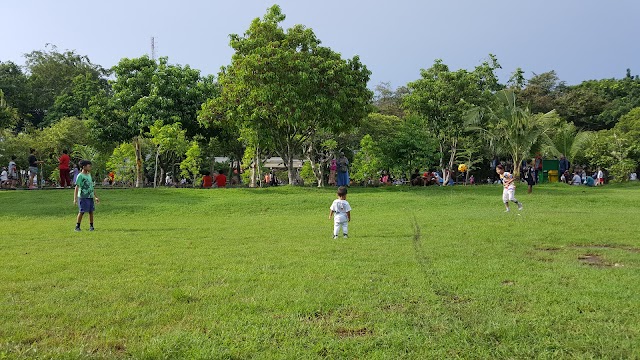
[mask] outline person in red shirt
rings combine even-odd
[[[218,188],[222,188],[226,187],[227,178],[226,177],[222,171],[219,171],[219,173],[215,178],[216,183]]]
[[[67,187],[71,188],[70,168],[69,163],[70,165],[70,158],[67,150],[63,150],[63,154],[60,156],[59,161],[60,185],[63,188]]]
[[[203,176],[202,181],[202,187],[205,188],[211,188],[213,184],[213,180],[209,173],[207,173]]]

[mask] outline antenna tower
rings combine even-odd
[[[152,60],[155,60],[156,58],[155,39],[154,37],[151,37],[151,54]]]

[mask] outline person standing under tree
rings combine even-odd
[[[349,162],[345,155],[341,151],[338,161],[337,160],[338,169],[337,186],[349,186],[350,182],[348,168]]]
[[[515,198],[515,191],[516,189],[515,180],[512,174],[508,172],[505,172],[504,166],[500,164],[496,166],[496,171],[502,181],[504,189],[503,190],[503,201],[506,208],[506,212],[510,212],[509,201],[513,202],[518,205],[518,210],[522,210],[524,205]]]
[[[39,161],[36,156],[36,150],[32,148],[30,150],[30,154],[28,158],[29,168],[29,173],[28,188],[31,189],[36,189],[37,187],[34,183],[34,177],[35,179],[38,173],[38,166],[43,163],[43,161]]]
[[[331,161],[329,177],[328,181],[328,185],[333,186],[337,185],[336,184],[337,160],[333,159]]]
[[[12,155],[10,161],[8,165],[8,177],[11,190],[12,189],[16,189],[16,187],[18,180],[18,175],[17,166],[15,161],[17,156],[13,155]]]
[[[81,231],[80,226],[85,212],[88,212],[90,217],[90,226],[89,231],[94,231],[94,213],[95,207],[94,200],[95,198],[95,203],[99,203],[99,198],[95,194],[93,181],[90,173],[91,169],[91,162],[87,160],[82,160],[79,164],[83,171],[78,174],[76,181],[76,184],[73,201],[75,205],[79,206],[79,210],[75,231],[77,232]]]
[[[59,161],[60,185],[61,189],[66,187],[71,188],[71,184],[70,169],[69,165],[70,163],[70,158],[67,150],[63,150],[63,154],[60,156]]]
[[[527,183],[528,187],[528,194],[532,193],[533,186],[536,184],[536,176],[537,171],[533,162],[529,164],[528,165],[525,170],[525,179]]]

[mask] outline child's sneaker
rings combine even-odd
[[[348,237],[347,233],[346,235],[345,233],[343,236],[344,239],[347,239]]]
[[[90,226],[89,231],[94,231],[95,230],[93,226]]]
[[[523,210],[523,206],[522,203],[519,203],[518,206],[518,210],[521,211]]]
[[[80,232],[81,231],[80,227],[76,226],[74,230],[76,232]]]
[[[505,211],[506,213],[510,212],[510,210],[508,207]]]
[[[338,235],[334,235],[333,238],[334,239],[338,239]]]

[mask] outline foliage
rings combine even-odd
[[[557,157],[563,155],[572,163],[579,159],[584,159],[584,151],[592,135],[592,132],[579,130],[573,123],[568,123],[559,117],[555,116],[546,119],[543,125],[549,129],[548,135],[551,141],[543,152],[543,155],[551,155]]]
[[[148,132],[150,127],[158,120],[165,124],[181,123],[188,137],[200,134],[201,127],[197,119],[197,113],[204,101],[215,94],[215,88],[212,77],[201,77],[199,71],[186,66],[170,65],[167,58],[160,58],[158,62],[146,56],[134,59],[123,59],[113,69],[116,79],[112,84],[112,94],[103,91],[92,99],[87,114],[95,121],[93,129],[99,139],[109,142],[133,141],[137,148],[136,155],[137,172],[136,185],[141,187],[144,179],[140,146],[141,138]]]
[[[365,184],[370,180],[376,178],[381,168],[382,163],[380,159],[380,152],[378,144],[373,140],[371,136],[367,134],[362,139],[360,143],[360,150],[355,154],[355,158],[352,167],[353,170],[349,176],[354,180],[360,182],[365,182]]]
[[[64,117],[72,117],[84,118],[85,113],[88,109],[90,100],[95,96],[99,94],[101,90],[105,90],[105,83],[100,79],[95,78],[89,73],[76,76],[72,81],[72,87],[68,92],[57,96],[51,108],[47,112],[44,119],[44,123],[49,124],[54,123]]]
[[[8,107],[17,109],[21,118],[26,117],[29,110],[32,99],[32,95],[28,83],[28,77],[24,72],[20,66],[12,62],[8,61],[9,62],[0,62],[0,89],[3,93]]]
[[[477,67],[472,72],[466,70],[450,71],[448,66],[440,60],[436,60],[431,68],[421,71],[421,78],[409,84],[410,93],[405,98],[405,105],[408,110],[424,119],[428,131],[434,135],[438,141],[440,154],[440,168],[452,169],[456,156],[458,142],[468,129],[466,121],[468,112],[475,107],[483,107],[489,104],[493,92],[501,88],[494,71],[500,67],[495,57],[490,54],[490,60]],[[446,177],[448,172],[443,171]],[[445,158],[449,159],[445,164]],[[449,179],[445,178],[445,182]]]
[[[635,171],[638,164],[637,160],[631,157],[638,149],[637,138],[631,138],[619,133],[615,128],[611,130],[603,130],[595,133],[591,139],[585,151],[585,156],[590,164],[607,169],[614,178],[614,181],[623,182],[628,181],[630,174]]]
[[[192,141],[189,147],[186,152],[186,158],[181,162],[180,166],[181,172],[181,176],[192,179],[194,184],[196,184],[201,171],[201,165],[202,163],[201,154],[202,156],[201,149],[197,141]]]
[[[553,110],[544,114],[534,114],[527,108],[522,108],[517,105],[516,97],[513,91],[509,90],[504,90],[496,93],[496,101],[490,109],[488,116],[489,122],[487,129],[484,133],[491,141],[496,143],[498,148],[511,157],[514,165],[513,175],[518,178],[520,169],[519,165],[523,159],[531,158],[532,153],[532,148],[537,145],[551,143],[549,136],[550,127],[546,125],[558,115]]]
[[[362,64],[357,56],[349,60],[342,60],[339,54],[326,47],[322,47],[312,30],[298,24],[285,31],[279,24],[286,19],[279,6],[274,5],[262,19],[256,18],[243,36],[232,34],[230,44],[235,52],[230,65],[221,71],[218,78],[223,93],[217,98],[213,107],[228,118],[237,120],[241,127],[251,129],[256,134],[267,138],[269,147],[284,159],[289,171],[289,183],[294,183],[293,157],[301,153],[303,144],[320,129],[329,129],[336,133],[348,130],[367,114],[372,93],[366,86],[371,72]]]
[[[404,97],[409,93],[409,89],[404,86],[399,87],[394,90],[388,82],[384,82],[375,86],[374,93],[373,103],[377,111],[381,114],[395,116],[402,118],[406,115],[403,106]]]
[[[5,99],[4,93],[0,88],[0,129],[11,129],[20,121],[19,115],[17,109],[10,107],[7,103]]]
[[[46,113],[54,104],[57,97],[71,92],[74,86],[74,79],[79,76],[87,76],[102,83],[104,88],[106,84],[106,76],[110,73],[98,65],[92,63],[87,56],[80,55],[70,49],[60,53],[56,46],[48,44],[45,49],[33,51],[25,55],[26,68],[29,75],[28,80],[29,91],[31,92],[30,109],[34,125],[40,125]]]
[[[300,171],[300,176],[306,186],[312,186],[316,181],[316,175],[312,165],[310,161],[304,161],[303,165]]]
[[[131,185],[135,181],[136,158],[134,146],[130,143],[123,143],[115,148],[107,163],[107,169],[114,172],[116,181]]]

